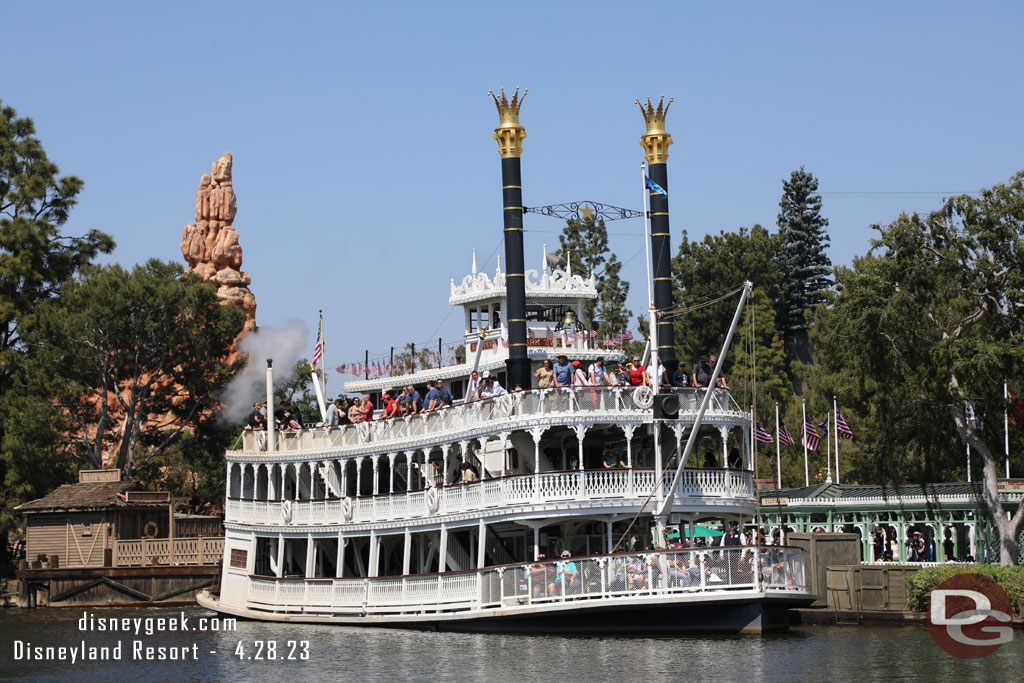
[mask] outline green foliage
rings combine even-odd
[[[879,474],[887,481],[914,479],[924,482],[962,479],[965,443],[969,444],[984,472],[985,494],[982,498],[999,530],[1003,563],[1017,558],[1017,535],[1024,523],[1024,512],[1007,521],[995,495],[997,468],[1001,469],[1002,414],[1006,406],[1001,390],[1005,378],[1011,392],[1021,395],[1024,352],[1024,171],[1005,185],[998,185],[975,196],[953,197],[929,216],[903,215],[886,227],[875,227],[879,234],[868,256],[856,259],[852,270],[837,270],[837,295],[832,309],[819,311],[815,336],[822,371],[810,374],[812,384],[844,394],[844,405],[857,405],[867,417],[863,448]],[[1018,429],[1011,433],[1011,452],[1020,468],[1024,437]],[[981,420],[972,424],[967,418],[969,403]]]
[[[581,220],[568,219],[559,237],[560,245],[559,255],[564,261],[567,255],[571,261],[573,273],[587,277],[593,272],[599,297],[597,301],[587,301],[581,314],[582,320],[589,325],[597,321],[598,338],[603,339],[605,334],[615,334],[627,330],[633,313],[625,307],[630,285],[620,278],[622,263],[609,251],[607,229],[603,220],[597,221],[592,217]]]
[[[911,610],[926,611],[930,609],[930,596],[933,590],[947,580],[959,574],[977,574],[993,580],[1005,591],[1017,616],[1021,616],[1020,609],[1020,602],[1024,597],[1024,567],[1018,566],[1011,567],[1007,566],[972,564],[968,565],[946,565],[923,568],[906,579],[908,586],[908,603]]]
[[[35,446],[48,440],[39,427],[49,424],[38,411],[21,407],[11,398],[17,388],[15,378],[28,352],[22,337],[34,324],[36,312],[41,303],[59,295],[62,286],[98,254],[111,252],[115,244],[109,236],[95,230],[78,237],[63,235],[60,228],[65,224],[84,182],[75,176],[58,177],[59,169],[47,156],[29,118],[17,118],[16,110],[0,103],[0,502],[0,548],[5,549],[8,531],[14,526],[13,508],[22,502],[41,496],[57,485],[71,479],[74,473],[67,462],[55,461]],[[4,571],[6,552],[0,552],[0,572]]]
[[[105,454],[116,455],[116,467],[128,475],[163,453],[188,432],[198,439],[208,435],[213,415],[219,408],[217,395],[237,368],[223,363],[241,326],[243,314],[236,306],[222,306],[212,285],[201,282],[194,273],[183,277],[181,265],[152,260],[129,271],[119,266],[89,267],[84,277],[65,283],[61,298],[44,303],[38,310],[37,324],[25,340],[33,352],[23,371],[26,403],[44,403],[54,408],[52,421],[61,434],[60,451],[100,467]]]
[[[828,278],[832,265],[825,251],[830,239],[827,233],[828,220],[820,215],[822,200],[817,194],[818,180],[802,167],[792,172],[789,181],[783,181],[783,195],[779,203],[780,209],[777,219],[781,244],[778,254],[780,281],[782,286],[779,322],[781,328],[790,336],[811,326],[805,314],[814,307],[824,302],[824,293],[831,284]]]

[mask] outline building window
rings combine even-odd
[[[232,549],[230,555],[230,567],[245,569],[247,565],[247,551],[243,549]]]
[[[92,536],[92,522],[84,522],[83,527],[82,536]]]

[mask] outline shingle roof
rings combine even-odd
[[[31,513],[62,510],[106,509],[125,506],[124,499],[117,496],[127,491],[145,490],[143,486],[135,481],[120,481],[118,482],[93,482],[62,485],[42,498],[27,502],[17,507],[15,511]],[[139,505],[133,503],[131,507]]]

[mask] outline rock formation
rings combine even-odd
[[[218,297],[224,302],[232,302],[245,312],[244,326],[239,338],[256,329],[255,320],[256,301],[248,286],[251,282],[249,274],[242,272],[242,252],[236,231],[232,224],[237,208],[232,182],[232,155],[227,152],[212,164],[212,172],[202,176],[196,200],[195,222],[184,226],[181,247],[190,271],[195,271],[206,281],[216,283]]]

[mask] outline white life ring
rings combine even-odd
[[[648,386],[638,386],[633,393],[633,401],[636,406],[642,409],[648,409],[652,407],[654,402],[654,397],[653,390]]]
[[[143,536],[148,539],[153,539],[157,537],[159,528],[157,522],[151,520],[144,525]]]
[[[285,523],[290,523],[292,519],[293,511],[292,500],[283,500],[281,506],[282,518]]]
[[[353,517],[353,503],[351,498],[346,496],[342,501],[342,509],[344,517],[346,521],[351,521]]]
[[[432,514],[437,512],[439,504],[439,495],[435,486],[427,489],[425,497],[428,511]]]

